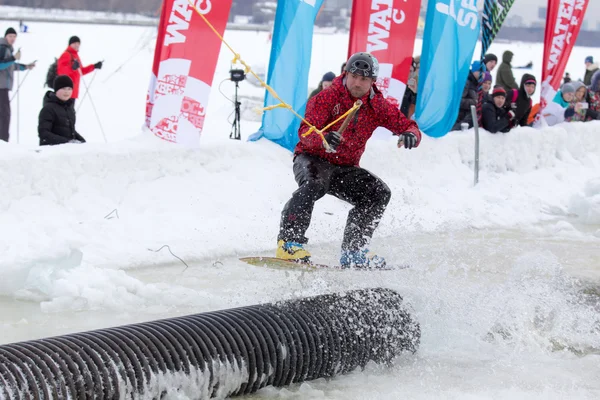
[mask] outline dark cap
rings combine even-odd
[[[53,85],[53,88],[56,93],[60,89],[68,87],[73,88],[73,82],[71,78],[69,76],[65,75],[60,75],[55,78]]]

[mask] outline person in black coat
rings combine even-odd
[[[496,133],[500,132],[505,133],[510,131],[510,126],[511,120],[515,115],[513,111],[508,111],[503,107],[506,99],[506,92],[504,88],[498,85],[494,89],[491,95],[493,101],[484,103],[482,107],[482,128],[491,133]]]
[[[471,105],[476,106],[478,101],[478,80],[480,75],[481,61],[474,61],[471,66],[471,69],[468,76],[460,103],[458,116],[455,124],[451,130],[461,130],[461,123],[467,123],[469,128],[473,127],[473,122],[471,114]]]
[[[309,99],[315,96],[323,90],[324,90],[331,86],[334,79],[335,79],[336,76],[332,71],[325,73],[317,88],[310,93],[309,98]]]
[[[497,65],[498,59],[496,55],[491,53],[489,53],[484,56],[484,63],[488,72],[492,72],[496,65]]]
[[[55,145],[69,143],[85,143],[85,139],[80,134],[76,132],[75,125],[76,119],[74,105],[74,100],[71,98],[73,90],[73,82],[70,77],[64,75],[60,75],[55,78],[53,86],[54,92],[48,91],[44,97],[42,110],[40,111],[39,118],[38,132],[40,140],[40,146],[47,145]]]
[[[528,126],[528,120],[532,107],[532,101],[531,97],[535,92],[537,84],[536,78],[530,74],[524,74],[521,80],[521,83],[519,89],[512,89],[507,91],[507,98],[504,107],[508,113],[511,111],[516,114],[511,123],[511,128],[519,125],[522,126]]]
[[[406,117],[410,119],[413,115],[415,111],[416,104],[417,98],[418,84],[418,80],[420,64],[420,56],[415,56],[417,57],[413,57],[407,82],[407,87],[406,87],[401,106],[401,111]]]

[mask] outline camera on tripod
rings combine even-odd
[[[235,113],[234,120],[232,124],[232,130],[230,136],[231,139],[239,140],[241,139],[240,128],[240,123],[241,115],[240,106],[241,104],[238,99],[238,93],[239,83],[245,79],[245,71],[242,69],[238,69],[230,68],[230,77],[231,81],[235,83],[235,99],[234,97]]]
[[[236,82],[240,82],[244,80],[245,78],[245,73],[243,69],[231,69],[230,72],[230,77],[231,81]]]

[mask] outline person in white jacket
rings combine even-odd
[[[562,85],[561,89],[557,93],[553,101],[548,103],[548,104],[543,111],[543,116],[548,126],[552,126],[561,123],[565,121],[565,113],[570,104],[573,100],[575,96],[575,86],[571,83],[567,83]]]

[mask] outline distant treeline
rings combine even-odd
[[[135,13],[151,16],[158,16],[163,0],[104,0],[100,1],[96,0],[0,0],[0,5],[5,5],[38,8],[49,8],[68,9],[112,12]],[[257,1],[253,0],[233,0],[232,4],[231,15],[252,15]]]
[[[105,0],[101,1],[93,0],[0,0],[0,5],[5,5],[38,8],[47,8],[70,9],[81,10],[136,13],[148,15],[157,15],[163,0],[132,0],[128,1],[118,0]]]

